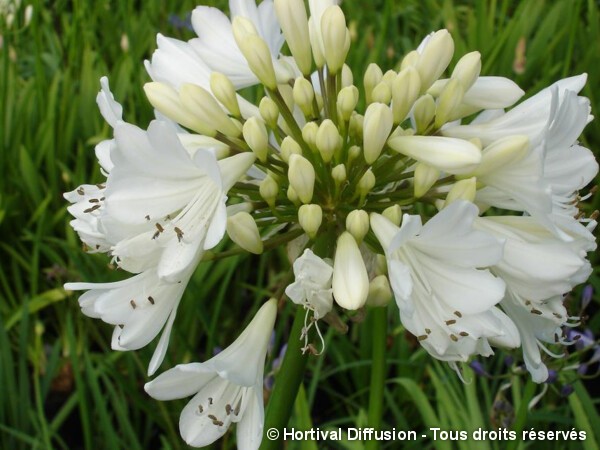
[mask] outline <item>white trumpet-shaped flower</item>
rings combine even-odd
[[[211,359],[203,363],[181,364],[163,373],[155,379],[145,385],[145,390],[153,397],[160,400],[171,400],[195,395],[182,411],[179,424],[181,436],[190,446],[201,447],[211,444],[225,434],[232,423],[237,423],[237,447],[241,450],[254,450],[258,448],[262,439],[264,415],[264,410],[262,389],[265,358],[268,344],[275,320],[277,308],[275,299],[271,299],[261,307],[251,322],[243,332],[231,345]]]
[[[496,263],[502,258],[502,243],[491,235],[474,229],[473,222],[477,216],[477,208],[471,203],[459,200],[445,208],[423,225],[420,217],[405,214],[400,228],[381,215],[371,214],[371,226],[386,254],[390,281],[400,312],[401,321],[406,328],[416,336],[429,353],[439,359],[451,361],[465,360],[473,353],[488,355],[492,352],[486,339],[495,339],[509,346],[518,346],[518,337],[515,328],[501,311],[494,307],[504,296],[505,284],[501,279],[494,277],[486,268]]]

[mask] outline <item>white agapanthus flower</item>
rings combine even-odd
[[[271,299],[261,307],[243,333],[228,347],[206,362],[200,363],[181,364],[163,373],[155,379],[145,385],[145,390],[153,397],[160,400],[171,400],[195,395],[182,411],[179,423],[181,436],[188,444],[197,447],[209,445],[224,435],[232,423],[237,423],[237,447],[242,450],[257,450],[262,439],[264,415],[263,394],[263,376],[266,351],[275,320],[277,307],[275,299]]]

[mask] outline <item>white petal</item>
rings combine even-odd
[[[243,417],[237,425],[237,446],[238,450],[257,450],[262,440],[264,423],[264,409],[262,395],[262,390],[256,389],[252,389],[252,394],[246,407]]]
[[[144,388],[147,393],[154,398],[160,400],[172,400],[187,397],[200,391],[203,386],[215,377],[214,372],[200,363],[189,363],[179,365],[166,371],[150,382],[145,384]]]

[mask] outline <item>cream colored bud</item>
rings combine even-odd
[[[263,243],[260,237],[259,230],[253,217],[248,212],[239,212],[236,214],[227,218],[227,232],[232,241],[245,250],[249,251],[250,253],[259,254],[263,252]]]
[[[351,146],[348,150],[348,163],[350,163],[358,158],[362,153],[362,148],[358,146],[354,145],[355,146]]]
[[[321,18],[321,32],[323,44],[323,51],[327,66],[330,74],[337,74],[341,69],[345,61],[347,53],[349,49],[349,36],[344,15],[341,9],[338,5],[333,5],[326,8]]]
[[[308,21],[309,31],[309,37],[311,45],[313,58],[315,62],[317,69],[321,69],[325,65],[325,61],[322,38],[321,37],[321,30],[320,28],[321,24],[317,22],[315,17],[311,16]]]
[[[460,58],[455,67],[450,78],[456,79],[460,82],[465,92],[473,85],[479,76],[481,69],[481,55],[477,50],[466,54]]]
[[[342,88],[347,87],[353,85],[353,75],[352,71],[348,65],[344,64],[342,68]]]
[[[353,113],[350,118],[349,123],[349,134],[356,140],[361,140],[363,135],[364,116],[356,113]]]
[[[288,177],[290,184],[294,189],[302,203],[307,204],[311,202],[313,194],[315,179],[315,172],[313,166],[307,159],[300,155],[292,154],[289,159]]]
[[[289,200],[297,206],[300,202],[298,195],[294,189],[291,185],[289,185],[286,193],[288,200]]]
[[[295,103],[299,106],[303,113],[307,117],[311,117],[313,114],[313,109],[314,91],[311,82],[306,79],[302,77],[298,77],[294,82],[293,93],[293,98]]]
[[[250,148],[261,162],[266,162],[268,153],[268,134],[264,122],[257,117],[253,116],[246,121],[243,126],[243,135],[244,139]]]
[[[452,78],[446,85],[438,99],[435,115],[434,125],[437,130],[448,121],[452,120],[453,114],[456,109],[462,102],[464,94],[464,90],[460,82],[456,79]]]
[[[188,83],[185,83],[180,86],[179,95],[181,103],[200,120],[220,132],[227,136],[238,137],[241,133],[239,128],[234,124],[214,98],[212,94],[203,88],[197,85]]]
[[[216,134],[216,129],[211,127],[185,108],[180,99],[178,92],[171,87],[165,84],[157,82],[151,82],[144,85],[144,90],[149,101],[154,108],[169,118],[182,125],[205,136],[214,137]]]
[[[334,123],[329,119],[325,119],[319,127],[316,136],[316,146],[319,151],[324,162],[327,163],[331,161],[336,151],[340,150],[342,143],[342,139]]]
[[[394,205],[385,209],[381,214],[397,226],[401,226],[400,225],[402,221],[402,211],[400,206],[398,205]]]
[[[446,30],[439,30],[432,35],[423,49],[416,64],[416,68],[419,74],[421,81],[421,92],[425,92],[444,72],[452,58],[454,50],[454,43],[450,33]]]
[[[425,94],[418,99],[414,104],[413,111],[413,115],[418,134],[423,134],[433,121],[435,115],[436,107],[435,102],[432,96],[428,94]]]
[[[394,81],[397,77],[398,73],[393,70],[389,69],[391,70],[386,71],[384,75],[383,74],[382,82],[385,82],[391,90]]]
[[[394,124],[400,124],[405,119],[419,95],[421,87],[420,79],[417,70],[413,67],[408,67],[401,71],[392,83],[392,109],[394,117]]]
[[[333,168],[331,173],[334,181],[337,186],[339,186],[346,181],[347,177],[347,173],[346,168],[344,164],[339,164]]]
[[[477,182],[476,177],[471,177],[471,178],[458,181],[454,184],[448,193],[446,199],[444,207],[448,206],[453,202],[459,200],[465,200],[471,202],[473,202],[475,198],[477,189],[476,186]]]
[[[433,167],[423,163],[417,163],[414,173],[414,197],[419,198],[426,194],[439,178],[440,174],[439,170]]]
[[[369,217],[367,212],[363,210],[352,210],[346,218],[346,230],[351,233],[358,243],[360,244],[365,236],[369,230]]]
[[[474,172],[475,175],[480,176],[491,173],[508,164],[515,163],[522,159],[526,155],[529,148],[529,140],[527,136],[521,135],[516,135],[503,138],[493,142],[484,149],[482,153],[482,161]]]
[[[278,88],[280,93],[283,98],[286,105],[289,110],[292,111],[294,110],[295,102],[294,104],[293,88],[289,85],[286,84],[284,85],[279,84]]]
[[[268,97],[263,97],[259,104],[259,112],[264,121],[272,128],[276,128],[279,115],[279,110],[276,104],[273,100]]]
[[[239,48],[247,62],[249,67],[259,80],[263,84],[269,89],[273,90],[277,88],[277,82],[271,54],[268,46],[262,38],[257,35],[252,22],[240,16],[236,16],[233,20],[232,25],[233,34],[236,42]],[[254,33],[252,33],[251,29],[254,29]]]
[[[400,65],[400,71],[402,71],[410,67],[416,68],[417,64],[418,61],[420,57],[419,53],[415,50],[413,50],[404,56],[404,57]]]
[[[305,142],[314,152],[317,148],[316,144],[317,134],[319,130],[319,125],[314,122],[309,122],[305,124],[302,130],[302,137]]]
[[[349,232],[343,232],[338,239],[335,253],[332,282],[333,294],[336,301],[341,307],[350,310],[355,310],[361,308],[365,303],[368,295],[369,287],[369,283],[367,271],[362,256],[355,239]]]
[[[224,74],[217,72],[212,72],[210,79],[210,84],[211,90],[216,99],[223,104],[228,111],[235,117],[241,117],[236,91],[230,79]]]
[[[302,151],[300,146],[291,136],[286,136],[283,140],[281,144],[280,151],[280,155],[283,161],[287,163],[289,162],[289,157],[294,154],[302,155]]]
[[[383,73],[380,67],[376,63],[371,63],[367,68],[364,75],[363,82],[364,87],[365,91],[365,95],[366,103],[369,104],[372,102],[372,92],[375,87],[380,83],[383,77]]]
[[[369,285],[369,291],[367,300],[366,305],[373,307],[384,307],[388,305],[392,298],[392,293],[390,285],[387,276],[383,275],[379,275],[372,280]]]
[[[374,88],[371,94],[371,100],[374,104],[376,102],[384,104],[389,104],[391,100],[391,90],[386,82],[382,81]]]
[[[364,157],[367,164],[373,164],[378,158],[389,136],[393,126],[393,117],[391,109],[387,105],[380,103],[371,103],[368,107],[365,113],[363,134]],[[384,83],[379,85],[387,86]]]
[[[372,169],[368,169],[358,182],[357,187],[357,191],[362,195],[368,194],[371,190],[375,186],[376,180],[375,176],[371,170]]]
[[[299,223],[302,228],[311,239],[315,238],[318,230],[322,222],[322,210],[320,206],[316,204],[307,204],[300,206],[298,212],[298,217]]]
[[[307,14],[303,0],[275,0],[274,4],[277,17],[286,41],[300,71],[305,75],[310,75],[312,63]]]
[[[261,196],[267,203],[271,207],[275,206],[275,202],[278,195],[279,189],[278,183],[276,181],[272,176],[266,176],[260,183],[259,188],[259,192]]]
[[[348,121],[354,111],[358,101],[359,95],[358,89],[354,86],[348,86],[341,89],[338,95],[337,100],[337,107],[343,120]]]

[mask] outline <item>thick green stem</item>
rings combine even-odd
[[[283,445],[283,429],[287,426],[304,373],[308,358],[308,354],[303,354],[301,350],[303,342],[301,338],[304,322],[305,312],[303,308],[298,307],[296,313],[282,365],[276,378],[274,388],[267,407],[264,428],[264,436],[259,450],[272,450],[281,449]],[[271,441],[267,436],[270,429],[276,429],[279,433],[279,438]]]
[[[367,426],[376,430],[381,430],[383,408],[384,386],[386,375],[386,357],[385,353],[387,333],[387,308],[380,308],[373,308],[371,312],[372,318],[370,331],[372,335],[372,353],[371,374],[369,406],[368,411]],[[375,450],[379,449],[379,441],[373,439],[366,442],[365,450]]]

